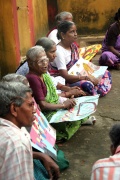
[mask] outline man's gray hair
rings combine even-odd
[[[61,12],[55,16],[55,20],[57,24],[58,24],[66,19],[67,16],[71,16],[73,19],[73,17],[72,13],[66,11],[62,11],[64,12]]]
[[[20,82],[26,85],[27,83],[25,82],[28,82],[26,77],[15,73],[10,73],[12,74],[8,74],[4,76],[3,75],[2,82],[4,81],[5,82]]]
[[[45,52],[43,47],[41,46],[34,46],[28,50],[26,54],[27,60],[27,61],[31,61],[31,62],[36,60],[36,58],[39,54],[40,53]]]
[[[3,118],[9,113],[10,113],[10,107],[12,102],[14,102],[15,105],[20,107],[24,101],[22,98],[26,98],[26,93],[28,92],[32,93],[32,90],[27,86],[21,83],[15,82],[7,82],[1,81],[0,84],[0,117],[4,117]]]

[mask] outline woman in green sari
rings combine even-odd
[[[35,46],[31,48],[30,48],[27,53],[26,55],[29,68],[29,72],[26,76],[33,91],[33,95],[37,103],[48,120],[49,122],[51,118],[53,114],[54,114],[60,109],[69,109],[75,106],[75,101],[73,98],[69,99],[64,97],[63,96],[62,101],[59,95],[57,94],[55,86],[54,86],[50,76],[47,72],[49,60],[46,55],[45,51],[44,50],[41,46]],[[52,125],[57,131],[57,140],[64,139],[70,139],[73,135],[79,128],[81,126],[81,122],[82,122],[89,118],[87,118],[82,121],[70,122],[63,122],[55,124],[52,124]],[[71,93],[71,97],[74,96],[74,91],[72,95]]]

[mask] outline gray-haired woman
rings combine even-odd
[[[76,104],[74,99],[63,99],[63,102],[60,103],[59,101],[59,97],[54,86],[49,74],[45,73],[47,72],[48,64],[48,60],[45,53],[44,49],[40,46],[35,46],[31,48],[30,48],[27,53],[26,55],[29,68],[30,71],[29,72],[26,76],[29,82],[31,89],[32,87],[34,97],[37,103],[40,107],[42,111],[45,115],[47,118],[49,122],[51,118],[59,109],[68,109],[72,108]],[[52,124],[57,131],[57,139],[70,139],[73,135],[79,128],[81,124],[81,121],[75,121],[77,122],[72,122],[64,123],[66,122]],[[85,120],[88,119],[87,117]]]
[[[61,41],[57,38],[57,31],[58,33],[57,26],[63,21],[73,21],[73,18],[72,13],[66,11],[62,11],[64,12],[61,12],[55,16],[56,26],[57,27],[55,27],[51,30],[48,32],[47,37],[51,39],[57,44]]]
[[[58,94],[59,92],[60,96],[64,97],[69,98],[72,96],[77,97],[82,95],[86,95],[86,93],[81,90],[81,89],[76,86],[77,87],[71,87],[65,86],[65,82],[64,78],[60,77],[62,76],[56,77],[51,76],[52,81],[54,85],[58,90]],[[53,62],[56,56],[56,46],[55,42],[50,39],[46,37],[43,37],[39,39],[38,40],[36,43],[37,46],[42,46],[44,49],[48,58],[49,58],[49,62]],[[21,75],[26,76],[26,75],[29,71],[28,63],[26,60],[24,63],[19,66],[16,72],[16,73]],[[63,91],[63,93],[60,92]]]

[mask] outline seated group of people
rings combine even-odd
[[[0,114],[0,123],[2,128],[0,132],[2,138],[1,141],[1,148],[0,175],[0,179],[24,179],[35,179],[54,179],[58,179],[60,175],[59,167],[59,163],[54,162],[48,155],[36,151],[32,151],[30,144],[30,137],[26,130],[22,131],[21,127],[30,127],[35,119],[36,107],[33,103],[37,103],[40,109],[49,122],[52,116],[60,109],[72,109],[76,104],[75,97],[94,95],[99,94],[101,98],[106,95],[111,89],[112,81],[110,72],[107,69],[99,82],[97,78],[90,75],[86,76],[79,75],[72,75],[68,72],[73,65],[79,60],[78,44],[76,43],[77,37],[77,29],[75,24],[72,20],[72,14],[67,12],[63,12],[56,16],[57,22],[58,20],[57,28],[52,31],[56,40],[51,39],[50,32],[47,37],[43,37],[38,40],[35,45],[28,50],[26,54],[26,60],[20,65],[16,71],[16,74],[6,75],[0,83],[0,107],[1,105]],[[79,128],[82,123],[87,121],[89,117],[84,118],[84,119],[73,122],[66,122],[51,124],[56,130],[57,134],[57,140],[67,140],[71,138]],[[118,49],[116,50],[111,46],[113,41],[115,43],[115,34],[113,39],[110,43],[110,40],[106,41],[107,50],[100,56],[100,64],[109,66],[111,62],[115,61],[111,66],[119,66],[119,57],[120,53]],[[116,16],[116,27],[120,27],[120,9]],[[106,55],[114,54],[116,56],[117,60],[111,58]],[[120,143],[114,144],[114,138],[113,140],[113,144],[115,151]],[[34,158],[34,176],[33,173],[33,167],[32,158]],[[91,179],[96,178],[95,172]],[[107,61],[103,58],[107,56]],[[9,150],[5,150],[9,147]],[[14,174],[14,168],[16,172]]]

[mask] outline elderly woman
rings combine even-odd
[[[58,26],[58,24],[59,24],[63,21],[72,21],[73,19],[73,17],[71,13],[66,11],[62,11],[64,12],[61,12],[55,16],[56,26]],[[58,33],[57,27],[54,27],[47,35],[47,37],[54,41],[57,45],[60,41],[57,37],[57,31]]]
[[[50,38],[44,37],[43,37],[39,39],[38,40],[35,45],[39,45],[43,47],[46,53],[46,54],[49,59],[49,61],[53,61],[55,59],[56,55],[56,45],[54,41],[49,39]],[[20,74],[21,75],[26,76],[26,75],[29,71],[29,69],[27,61],[25,60],[23,63],[22,62],[18,68],[17,67],[16,74]]]
[[[103,42],[102,49],[102,55],[100,56],[99,63],[101,65],[106,65],[112,68],[117,69],[119,70],[120,68],[120,8],[119,8],[117,13],[116,13],[114,18],[115,22],[112,24],[110,26],[107,31]]]
[[[61,41],[58,43],[57,47],[56,56],[57,56],[53,62],[50,62],[49,70],[50,74],[54,76],[58,76],[58,75],[62,76],[71,87],[76,86],[81,87],[83,91],[84,91],[91,95],[100,94],[100,96],[103,96],[109,92],[111,88],[111,76],[109,72],[107,70],[105,73],[100,83],[98,83],[98,79],[97,79],[92,76],[86,76],[76,75],[78,76],[68,74],[68,70],[77,62],[79,58],[78,49],[74,42],[77,38],[77,31],[76,26],[74,22],[66,21],[62,22],[58,25],[58,37]],[[105,80],[105,84],[104,82]]]
[[[58,93],[62,95],[60,96],[66,97],[68,98],[72,96],[77,97],[82,95],[86,95],[86,93],[81,90],[81,89],[76,86],[77,87],[72,87],[72,88],[68,86],[65,86],[65,82],[64,78],[60,77],[61,76],[54,78],[56,77],[51,76],[54,86],[58,89]],[[50,39],[46,37],[43,37],[37,40],[36,45],[39,45],[43,47],[50,62],[53,62],[56,56],[56,46],[55,42]],[[16,74],[20,74],[21,75],[26,76],[26,75],[29,71],[29,69],[27,61],[25,59],[25,62],[19,66],[16,72]]]
[[[56,77],[51,76],[52,80],[54,84],[58,90],[62,90],[57,92],[60,93],[62,91],[64,92],[60,94],[62,95],[60,96],[66,97],[68,98],[72,96],[77,97],[82,95],[86,95],[86,93],[81,90],[81,89],[76,86],[75,87],[71,87],[64,85],[65,83],[65,79],[60,76]],[[49,62],[53,62],[56,56],[56,45],[54,41],[46,37],[43,37],[39,39],[38,40],[36,43],[36,45],[38,45],[42,46],[45,50],[46,54],[49,59]]]
[[[29,68],[29,72],[26,76],[29,82],[31,89],[32,87],[34,97],[37,103],[40,107],[42,111],[45,115],[47,117],[48,121],[51,119],[52,115],[56,113],[57,110],[62,109],[68,109],[74,107],[75,103],[76,104],[74,99],[63,99],[63,103],[60,103],[59,101],[59,97],[54,86],[49,74],[46,73],[47,71],[49,61],[44,50],[41,46],[35,46],[31,48],[30,48],[27,53],[26,55]],[[68,139],[78,130],[81,124],[81,121],[75,121],[77,122],[63,123],[59,124],[59,126],[55,125],[54,126],[57,130],[57,139],[62,139],[60,138]]]

